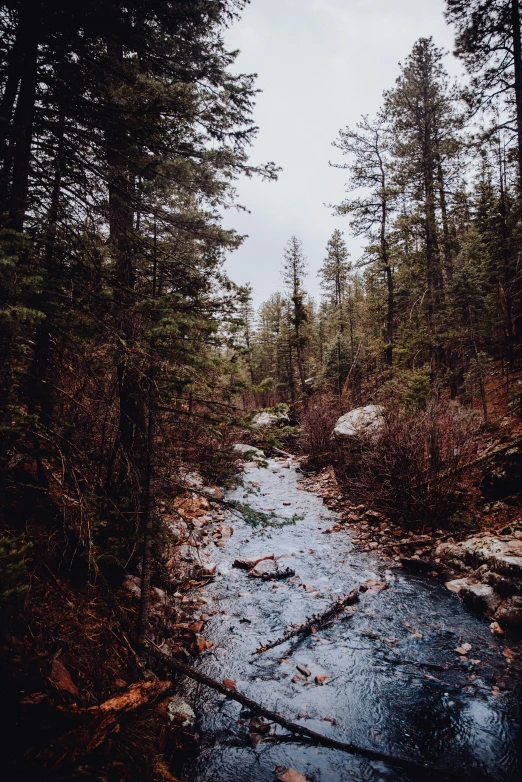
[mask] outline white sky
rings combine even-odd
[[[444,0],[251,0],[241,19],[226,35],[229,48],[241,50],[234,70],[258,74],[257,86],[260,90],[254,117],[260,131],[251,152],[251,162],[256,163],[272,160],[283,169],[276,183],[244,179],[238,183],[239,200],[251,213],[226,213],[224,222],[248,237],[241,248],[229,256],[226,267],[231,278],[238,283],[251,282],[256,306],[282,286],[280,275],[283,247],[293,234],[302,240],[309,267],[306,289],[318,299],[320,291],[316,273],[323,260],[328,239],[335,228],[342,229],[354,262],[362,254],[361,240],[350,237],[347,218],[333,217],[327,204],[343,201],[346,172],[328,167],[328,161],[343,162],[342,154],[331,146],[341,127],[354,126],[362,114],[373,114],[381,107],[383,91],[392,87],[399,72],[399,61],[404,61],[418,38],[432,36],[436,45],[451,52],[454,34],[443,18]],[[461,74],[461,65],[448,53],[445,66],[451,75]]]

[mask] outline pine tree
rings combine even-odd
[[[302,392],[307,394],[306,378],[304,364],[304,349],[306,342],[304,331],[304,325],[307,319],[307,314],[304,302],[305,292],[302,286],[306,268],[306,260],[303,253],[302,244],[294,235],[288,242],[284,251],[283,280],[288,290],[291,301],[291,322],[293,333],[292,344],[296,350],[299,378]],[[289,355],[291,364],[291,348],[289,344]]]
[[[374,123],[364,116],[354,132],[348,128],[340,131],[339,138],[333,145],[352,158],[351,163],[334,166],[349,170],[350,178],[346,189],[351,192],[363,189],[369,194],[349,198],[336,208],[336,213],[350,215],[352,229],[355,235],[364,235],[371,243],[368,253],[371,257],[377,251],[378,263],[385,276],[387,289],[386,344],[384,356],[386,365],[392,366],[393,360],[394,322],[394,291],[393,268],[388,237],[390,220],[396,196],[391,181],[390,136],[387,118],[382,113]]]

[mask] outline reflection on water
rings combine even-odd
[[[218,564],[218,578],[202,592],[210,601],[209,610],[219,610],[207,623],[205,635],[216,644],[212,652],[199,658],[198,667],[220,681],[226,677],[236,680],[239,690],[260,703],[323,734],[444,769],[475,780],[522,780],[520,703],[512,692],[492,690],[494,679],[506,665],[501,653],[510,640],[490,635],[487,620],[472,614],[438,582],[407,576],[399,570],[386,570],[375,556],[353,551],[348,534],[322,535],[333,516],[316,496],[298,489],[298,475],[294,469],[280,469],[280,462],[271,460],[268,469],[248,468],[245,481],[259,483],[258,494],[249,495],[248,503],[259,509],[273,507],[283,515],[301,514],[305,518],[292,526],[256,532],[243,521],[234,520],[234,534],[222,549],[209,546]],[[276,765],[296,768],[312,782],[340,782],[346,780],[444,780],[447,774],[406,771],[335,750],[312,746],[295,738],[263,742],[255,749],[248,744],[248,720],[239,724],[241,705],[188,681],[184,688],[200,715],[201,753],[185,772],[193,782],[272,782]],[[386,581],[389,588],[377,594],[364,593],[355,615],[301,641],[289,642],[255,658],[251,654],[259,645],[282,634],[286,626],[325,609],[329,601],[371,577]],[[249,578],[245,572],[231,568],[234,558],[272,551],[297,573],[294,580],[272,583]],[[471,659],[480,661],[464,671],[454,650],[462,642],[472,643]],[[308,682],[292,682],[298,663],[311,671]],[[326,685],[315,685],[314,676],[324,674],[332,678]],[[441,671],[425,664],[451,666]],[[242,500],[243,488],[230,496]],[[282,738],[286,733],[276,728],[275,733]]]

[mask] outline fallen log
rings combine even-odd
[[[173,658],[164,652],[149,639],[145,639],[143,645],[147,652],[166,667],[206,686],[234,700],[252,711],[279,725],[292,733],[302,736],[317,744],[349,753],[359,755],[373,761],[378,761],[409,770],[428,772],[438,774],[437,779],[447,778],[465,780],[474,778],[463,772],[456,773],[431,766],[429,764],[389,755],[383,752],[330,738],[289,720],[279,713],[265,708],[251,699],[235,690],[215,680],[192,667]]]
[[[278,639],[259,648],[252,654],[257,655],[284,643],[292,638],[297,636],[310,634],[314,629],[318,629],[347,606],[353,604],[359,600],[359,591],[365,591],[357,588],[350,592],[347,596],[338,600],[325,611],[320,614],[314,615],[296,627],[289,630]]]

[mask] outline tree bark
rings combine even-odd
[[[31,150],[34,131],[34,119],[36,98],[37,76],[37,63],[38,49],[36,33],[38,26],[38,20],[34,20],[34,26],[27,38],[24,52],[20,86],[13,122],[12,134],[14,146],[9,209],[9,227],[22,233],[28,205],[29,181],[31,170]]]
[[[519,171],[519,192],[522,196],[522,45],[521,40],[520,17],[519,0],[511,0],[511,11],[514,65],[515,89],[516,106],[518,163]]]

